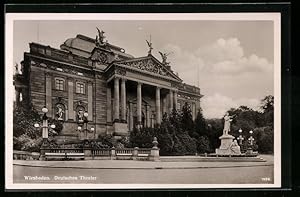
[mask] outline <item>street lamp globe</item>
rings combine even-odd
[[[81,126],[78,126],[78,130],[81,130],[82,129]]]
[[[88,117],[88,113],[86,112],[85,111],[83,115],[85,115],[83,116],[87,118]]]
[[[50,127],[53,129],[55,129],[57,127],[53,124],[52,123]]]
[[[93,126],[91,129],[91,131],[94,131],[95,130]]]
[[[39,126],[38,122],[37,124],[36,122],[34,125],[35,128],[38,128]]]
[[[47,113],[48,111],[49,110],[45,107],[43,107],[42,110],[43,113]]]
[[[253,131],[251,130],[248,132],[251,134],[253,134]]]
[[[240,133],[242,133],[242,129],[240,127],[239,132]]]

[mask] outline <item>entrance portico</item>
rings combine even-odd
[[[150,127],[156,124],[160,124],[162,119],[163,113],[172,111],[172,110],[177,108],[177,84],[182,81],[177,76],[172,73],[168,74],[169,71],[157,60],[151,55],[144,58],[148,60],[144,66],[151,64],[150,66],[155,66],[162,72],[150,72],[146,70],[139,70],[131,66],[126,65],[126,62],[115,64],[108,68],[106,72],[108,76],[107,83],[112,85],[108,86],[113,88],[113,119],[114,131],[115,133],[124,134],[133,129],[133,128]],[[121,88],[119,87],[121,82]]]

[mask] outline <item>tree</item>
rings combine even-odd
[[[270,111],[274,111],[274,96],[270,95],[267,96],[261,100],[261,107],[260,107],[263,111],[263,113]]]
[[[263,113],[263,118],[266,126],[267,125],[273,127],[274,121],[274,96],[270,95],[261,100],[261,107],[260,107]]]
[[[182,108],[181,119],[183,129],[185,129],[185,131],[189,131],[188,132],[193,130],[194,126],[194,125],[192,117],[192,112],[190,106],[187,102],[185,102]]]
[[[199,109],[194,123],[195,124],[194,129],[195,127],[195,132],[193,132],[197,134],[196,137],[198,137],[204,135],[208,135],[208,130],[207,126],[206,121],[203,116],[202,111],[203,110]]]

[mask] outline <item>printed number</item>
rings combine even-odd
[[[262,179],[261,177],[262,181],[271,181],[271,178],[269,177],[263,177]]]

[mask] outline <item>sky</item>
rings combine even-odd
[[[95,38],[97,34],[96,27],[103,30],[109,43],[122,47],[126,52],[136,57],[146,56],[148,49],[145,39],[149,40],[150,34],[154,49],[152,54],[161,61],[158,51],[171,53],[168,57],[172,70],[178,73],[180,78],[186,83],[200,87],[201,92],[204,96],[201,100],[202,111],[205,118],[221,118],[229,108],[245,105],[254,109],[258,109],[261,99],[268,95],[273,95],[274,77],[274,25],[272,21],[205,21],[201,20],[191,21],[113,21],[53,21],[23,20],[14,22],[13,49],[13,58],[15,63],[22,61],[24,52],[29,51],[29,42],[35,42],[57,48],[66,40],[80,34]]]

